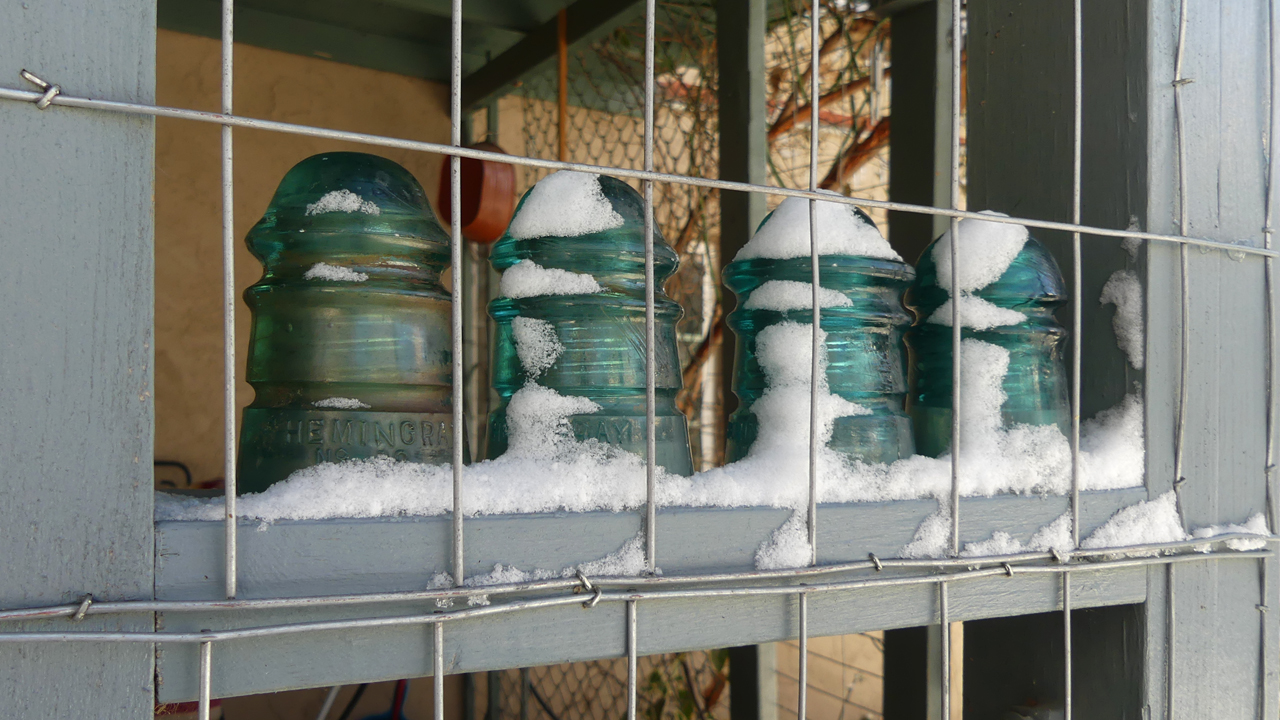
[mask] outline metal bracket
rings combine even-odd
[[[40,88],[44,93],[35,103],[37,108],[43,110],[49,107],[55,97],[62,93],[59,85],[55,84],[50,84],[27,70],[23,69],[19,75],[24,79]]]
[[[83,620],[94,600],[92,593],[84,595],[78,608],[72,619],[77,622]]]

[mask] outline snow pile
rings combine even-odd
[[[1128,396],[1119,404],[1082,423],[1080,443],[1082,468],[1082,488],[1091,490],[1116,489],[1141,485],[1145,469],[1144,415],[1141,395],[1133,394]]]
[[[509,450],[501,457],[464,468],[466,515],[635,509],[645,501],[645,463],[641,457],[596,440],[580,441],[573,435],[568,416],[596,412],[600,408],[588,398],[566,396],[532,382],[514,394],[508,406]],[[769,387],[752,408],[759,422],[758,437],[743,460],[689,477],[672,476],[658,468],[658,503],[662,506],[730,507],[767,506],[800,509],[807,505],[811,324],[781,323],[761,331],[756,346]],[[963,346],[961,494],[967,496],[1012,492],[1065,493],[1070,487],[1070,455],[1066,438],[1055,426],[1003,428],[1000,418],[1007,350],[970,339]],[[400,463],[386,457],[309,467],[259,494],[242,496],[238,505],[241,515],[265,520],[445,514],[452,509],[452,474],[449,467]],[[866,410],[829,392],[825,377],[825,345],[820,356],[817,500],[830,503],[950,497],[951,458],[910,457],[890,464],[857,463],[827,447],[837,417],[865,414]],[[1142,406],[1135,396],[1082,427],[1082,489],[1108,489],[1142,484]],[[158,520],[216,520],[222,517],[221,499],[200,500],[157,495]],[[560,349],[535,331],[517,338],[517,353],[532,366],[553,361]],[[541,352],[520,347],[531,339]]]
[[[958,273],[959,291],[965,293],[979,290],[996,281],[1006,272],[1029,238],[1029,231],[1022,225],[965,218],[959,221],[957,251],[959,262]],[[939,240],[931,253],[937,269],[937,284],[950,292],[952,288],[951,246],[952,234],[948,231]],[[1002,217],[1009,216],[993,211],[983,211],[979,214]]]
[[[1112,274],[1104,286],[1100,296],[1100,305],[1114,304],[1116,309],[1113,321],[1113,326],[1118,345],[1126,355],[1132,367],[1139,370],[1144,368],[1144,346],[1143,289],[1136,273],[1128,270],[1121,270]]]
[[[500,296],[516,299],[536,296],[592,294],[604,292],[604,288],[589,274],[572,272],[556,268],[544,268],[531,260],[526,259],[515,264],[502,273],[500,280]]]
[[[319,400],[312,403],[313,407],[322,408],[350,410],[371,408],[371,406],[355,398],[335,397],[330,397]]]
[[[543,178],[529,192],[509,226],[508,235],[519,240],[552,236],[573,237],[620,227],[625,223],[623,217],[617,213],[602,191],[599,175],[569,171],[558,171]]]
[[[643,574],[646,568],[645,555],[645,544],[646,538],[643,530],[634,537],[626,542],[620,549],[597,560],[577,565],[576,571],[588,577],[601,576],[638,576]],[[566,577],[576,574],[574,570],[566,570],[562,575]],[[661,568],[655,568],[655,573],[661,575]]]
[[[589,578],[598,577],[637,577],[646,573],[644,551],[645,536],[642,530],[616,551],[596,560],[556,570],[537,568],[527,572],[512,565],[495,564],[492,571],[482,575],[467,577],[462,585],[471,588],[521,584],[557,578],[573,578],[579,573]],[[428,589],[441,589],[455,586],[451,573],[437,573],[429,580]],[[491,605],[488,595],[474,595],[468,597],[468,606]],[[442,598],[437,601],[437,607],[447,608],[452,606],[452,598]],[[662,575],[661,568],[655,568],[655,574]]]
[[[1193,529],[1192,537],[1197,539],[1208,538],[1229,534],[1247,534],[1265,536],[1270,536],[1270,531],[1263,513],[1257,513],[1249,518],[1244,524],[1214,525]],[[1228,548],[1239,551],[1264,549],[1267,543],[1265,539],[1231,539],[1224,542]],[[1194,548],[1200,552],[1208,552],[1211,548],[1211,544],[1207,543]]]
[[[313,265],[304,273],[304,279],[308,280],[317,279],[336,282],[363,282],[369,279],[368,274],[358,272],[346,267],[336,266],[321,262]]]
[[[1064,513],[1048,525],[1039,528],[1026,544],[1003,531],[995,531],[991,539],[974,543],[967,543],[960,553],[961,557],[978,557],[1000,555],[1008,555],[1031,552],[1068,551],[1072,549],[1071,525],[1071,513]]]
[[[796,568],[808,566],[812,556],[812,548],[808,539],[808,527],[805,513],[798,510],[792,514],[789,520],[773,532],[770,538],[764,541],[758,549],[755,558],[755,568],[763,570]]]
[[[1183,541],[1188,539],[1177,510],[1177,500],[1172,490],[1154,499],[1123,508],[1115,513],[1109,520],[1081,542],[1081,548],[1096,549]],[[1155,556],[1156,552],[1152,551],[1142,555]]]
[[[982,330],[1000,326],[1015,325],[1025,320],[1025,314],[1004,308],[971,294],[996,281],[1005,273],[1021,251],[1029,236],[1026,226],[965,218],[959,221],[957,228],[959,241],[956,247],[959,263],[957,277],[959,284],[961,326]],[[932,254],[936,269],[938,286],[950,292],[953,298],[958,294],[952,287],[952,235],[948,230],[935,245]],[[929,323],[951,326],[952,302],[947,301],[927,319]],[[980,214],[1008,217],[1002,213],[984,211]]]
[[[507,409],[509,447],[502,457],[464,467],[465,515],[635,509],[645,502],[645,464],[642,458],[597,440],[577,441],[568,418],[601,410],[589,398],[564,395],[531,381],[512,396]],[[800,510],[808,503],[812,325],[785,321],[759,331],[756,353],[768,388],[751,408],[758,421],[757,439],[743,460],[690,477],[673,476],[658,468],[657,502],[662,506],[727,507],[768,506]],[[969,338],[962,343],[961,494],[990,496],[999,493],[1065,493],[1070,488],[1070,454],[1067,440],[1056,426],[1003,426],[1001,413],[1009,352],[998,346]],[[260,494],[241,497],[238,506],[242,516],[265,520],[437,515],[452,511],[452,472],[449,466],[420,465],[379,457],[305,468]],[[859,463],[827,447],[837,418],[865,414],[868,410],[829,392],[825,333],[819,331],[817,500],[826,503],[949,497],[952,459],[915,456],[889,464]],[[1140,486],[1143,474],[1142,404],[1136,395],[1082,426],[1082,490]],[[517,354],[530,377],[536,377],[555,362],[564,349],[548,322],[518,317],[513,323]],[[761,568],[808,564],[807,534],[802,513],[795,515],[758,549]],[[158,520],[217,520],[222,518],[222,501],[157,495]],[[947,518],[937,514],[926,521],[903,554],[921,556],[945,551],[949,528]],[[790,297],[810,297],[811,286],[796,282],[798,288],[781,285],[765,294],[774,307],[787,306]],[[1063,530],[1054,523],[1024,548],[1061,547]],[[985,553],[1020,547],[1013,537],[998,536],[965,549]],[[358,407],[358,399],[331,398],[315,403],[323,407]],[[614,559],[627,568],[644,559],[638,548]],[[1097,542],[1111,542],[1100,529]]]
[[[329,191],[317,201],[307,205],[305,215],[311,216],[336,212],[350,213],[359,212],[375,216],[380,215],[380,209],[374,202],[365,200],[355,193],[346,189]]]
[[[860,256],[901,261],[901,257],[897,254],[874,226],[859,216],[851,204],[818,201],[816,205],[817,223],[816,247],[818,255],[837,255]],[[754,258],[783,259],[811,256],[810,201],[804,198],[789,197],[781,203],[734,258],[735,261]]]
[[[782,312],[811,309],[813,305],[813,284],[805,282],[782,280],[768,280],[750,294],[743,307],[749,310],[758,309]],[[841,292],[821,287],[817,291],[820,308],[843,307],[853,307],[853,301]]]
[[[977,330],[988,330],[992,328],[1019,324],[1026,319],[1026,315],[1018,311],[1001,307],[983,298],[963,293],[960,297],[960,316],[961,326]],[[952,327],[953,299],[948,299],[927,319],[928,323]]]
[[[898,555],[905,558],[933,558],[946,556],[948,550],[951,528],[949,509],[941,508],[936,512],[927,516],[917,529],[912,541],[902,548]]]
[[[964,339],[961,346],[960,489],[962,496],[991,496],[1002,492],[1064,494],[1071,489],[1071,456],[1069,441],[1056,425],[1003,425],[1001,409],[1007,397],[1002,385],[1009,363],[1009,352],[1002,347],[974,339]],[[1082,456],[1081,489],[1098,490],[1138,486],[1142,483],[1144,462],[1142,407],[1139,397],[1129,396],[1119,405],[1082,424]],[[871,497],[850,499],[892,500],[914,497],[948,497],[950,492],[950,453],[934,460],[917,456],[888,465],[857,465],[856,470],[865,478],[859,485],[876,490]]]
[[[766,378],[766,391],[750,406],[758,421],[757,438],[742,460],[686,478],[669,475],[660,487],[660,502],[664,505],[717,506],[723,507],[768,506],[798,509],[807,505],[812,325],[785,321],[761,330],[757,337],[756,355]],[[826,376],[827,361],[824,332],[820,331],[819,379],[818,396],[819,493],[840,483],[846,474],[844,457],[828,448],[836,418],[866,414],[870,411],[829,392]]]
[[[530,377],[536,377],[551,366],[565,349],[558,338],[554,325],[545,320],[520,316],[512,319],[512,328],[518,355],[522,365]]]
[[[1064,513],[1049,524],[1038,528],[1026,544],[1004,531],[995,531],[989,540],[966,543],[959,556],[978,558],[1035,552],[1068,551],[1072,549],[1070,513]],[[940,510],[926,517],[917,530],[913,540],[900,551],[901,557],[914,558],[938,558],[948,555],[951,528],[949,507],[940,504]]]

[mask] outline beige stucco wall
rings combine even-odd
[[[159,118],[156,142],[156,316],[155,321],[156,459],[184,461],[198,481],[223,476],[221,204],[219,126]],[[245,116],[444,143],[449,141],[448,88],[436,83],[237,44],[235,62],[235,112]],[[250,319],[239,294],[261,276],[261,267],[242,244],[246,232],[262,215],[280,179],[291,166],[312,154],[332,150],[364,150],[384,155],[409,168],[434,199],[442,156],[369,147],[312,138],[248,130],[235,130],[235,210],[238,374],[242,376]],[[157,39],[157,102],[163,105],[212,111],[219,110],[220,45],[215,40],[160,30]],[[241,380],[236,395],[241,408],[252,400],[252,389]]]

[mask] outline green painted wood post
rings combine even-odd
[[[150,599],[153,591],[153,398],[152,393],[154,124],[153,119],[0,101],[0,208],[0,294],[4,308],[0,321],[0,458],[0,543],[4,557],[0,581],[0,608],[69,603],[90,592],[99,600]],[[155,6],[148,0],[91,4],[31,1],[6,3],[0,11],[0,85],[23,88],[19,73],[24,67],[70,94],[149,104],[154,101]],[[153,710],[153,648],[149,645],[93,643],[0,646],[0,713],[9,718],[150,718]],[[154,620],[147,614],[6,625],[6,630],[59,628],[149,630]]]

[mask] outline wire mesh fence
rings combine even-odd
[[[613,666],[618,663],[625,663],[624,672],[628,691],[626,714],[634,718],[640,712],[656,712],[655,717],[667,717],[668,698],[674,686],[676,699],[672,707],[681,709],[687,702],[680,699],[679,683],[674,681],[682,678],[688,692],[687,705],[696,711],[700,706],[705,713],[711,706],[708,699],[709,695],[699,693],[699,676],[691,667],[680,666],[678,671],[665,673],[664,668],[674,661],[669,658],[656,661],[654,666],[647,669],[647,674],[638,672],[633,665],[636,663],[635,603],[662,597],[660,590],[645,596],[643,593],[619,593],[603,598],[606,602],[627,602],[630,624],[627,637],[628,662],[623,660],[616,663],[597,664],[598,675],[581,674],[579,669],[571,668],[562,670],[559,676],[546,675],[546,681],[551,682],[554,688],[549,697],[543,696],[538,704],[549,714],[557,709],[556,703],[560,703],[560,712],[565,712],[576,705],[579,696],[566,690],[571,685],[562,681],[564,678],[577,678],[581,685],[587,677],[601,678],[599,685],[604,686],[614,681],[607,680],[610,676],[616,680],[616,668]],[[434,653],[433,666],[437,677],[437,686],[439,687],[439,678],[444,674],[441,671],[444,667],[444,625],[448,622],[461,622],[480,616],[481,613],[516,612],[536,607],[552,607],[555,604],[565,605],[581,601],[576,597],[517,602],[490,610],[462,610],[447,616],[438,614],[418,617],[364,619],[364,620],[335,621],[330,623],[313,623],[309,628],[300,625],[253,628],[243,630],[214,631],[216,632],[186,633],[186,634],[170,633],[163,636],[160,633],[117,633],[109,638],[112,642],[143,642],[144,643],[163,641],[190,643],[200,645],[200,699],[202,716],[207,716],[211,689],[211,666],[213,664],[213,643],[250,637],[266,637],[274,634],[359,627],[389,626],[394,624],[430,624],[434,626]],[[227,158],[225,167],[230,168],[230,128],[233,125],[294,132],[308,133],[332,138],[358,139],[373,144],[395,143],[399,146],[438,152],[446,151],[455,156],[454,164],[456,174],[456,157],[463,154],[459,147],[457,120],[459,113],[454,112],[454,136],[453,146],[435,146],[428,143],[413,143],[368,137],[357,138],[357,134],[257,122],[230,118],[231,107],[229,106],[230,62],[224,66],[224,86],[228,91],[223,113],[221,115],[195,113],[192,111],[165,110],[139,104],[109,103],[85,98],[62,98],[56,104],[97,110],[171,116],[222,124],[227,132],[224,133],[225,158]],[[679,233],[667,229],[680,242],[684,228],[696,221],[695,233],[701,233],[701,243],[707,246],[705,252],[707,259],[702,274],[704,276],[698,280],[703,287],[706,285],[705,277],[715,265],[708,236],[715,229],[706,223],[705,216],[711,215],[706,205],[700,206],[695,199],[702,190],[707,190],[708,199],[715,184],[705,180],[712,177],[711,165],[699,166],[696,172],[693,165],[680,165],[678,162],[669,173],[675,175],[691,175],[702,180],[676,179],[672,183],[660,182],[658,188],[669,184],[683,189],[687,196],[684,196],[683,215],[673,209],[679,206],[675,201],[665,210],[659,210],[655,219],[660,228],[666,224],[681,228]],[[945,626],[949,620],[947,587],[968,578],[997,577],[1005,574],[1010,578],[1015,574],[1008,560],[986,558],[988,568],[978,571],[955,568],[983,565],[978,560],[952,558],[955,564],[949,566],[941,560],[928,568],[932,574],[903,579],[901,585],[908,582],[936,586],[938,590],[938,622]],[[729,573],[705,581],[726,584],[721,590],[725,593],[763,593],[788,594],[796,598],[800,609],[799,649],[796,681],[802,690],[806,686],[808,631],[804,621],[807,598],[819,589],[811,586],[774,586],[746,587],[747,581],[777,580],[778,578],[763,578],[762,576],[741,577]],[[859,123],[856,109],[863,106],[852,106],[848,120],[850,129],[835,146],[837,149],[827,156],[834,170],[835,182],[829,188],[844,182],[844,167],[853,163],[847,163],[843,160],[847,155],[856,155],[859,145],[871,143],[876,132],[883,125],[880,118],[882,98],[870,97],[864,105],[875,109],[867,111],[867,120]],[[628,158],[627,162],[613,161],[620,164],[613,166],[616,170],[628,168],[627,162],[631,163],[630,167],[635,167],[634,158],[621,140],[623,132],[635,132],[634,116],[627,113],[634,112],[634,106],[623,102],[621,108],[585,109],[579,114],[589,119],[594,116],[591,113],[601,116],[597,121],[618,129],[618,136],[606,133],[595,150],[603,155],[616,151],[624,153],[621,157]],[[1071,680],[1072,659],[1070,650],[1069,616],[1070,611],[1070,573],[1086,573],[1101,567],[1102,564],[1071,566],[1069,564],[1049,565],[1049,557],[1020,558],[1035,563],[1029,568],[1019,568],[1019,573],[1059,574],[1062,580],[1062,608],[1068,621],[1065,667],[1066,668],[1066,682],[1069,689]],[[1077,233],[1077,245],[1079,232],[1115,236],[1118,230],[1096,232],[1094,228],[1080,225],[1078,198],[1080,192],[1079,156],[1080,157],[1079,107],[1079,86],[1076,88],[1076,133],[1075,133],[1076,166],[1072,180],[1077,201],[1073,223],[1047,223],[1046,221],[1026,221],[1029,226],[1052,227]],[[1194,242],[1209,247],[1220,246],[1220,243],[1192,240],[1184,236],[1163,236],[1151,233],[1124,233],[1161,241],[1179,242],[1183,258],[1183,313],[1184,313],[1184,323],[1180,331],[1184,350],[1190,341],[1189,323],[1185,322],[1188,301],[1186,288],[1186,247]],[[1172,552],[1174,548],[1160,548],[1157,552],[1168,550],[1172,553],[1162,556],[1140,557],[1135,553],[1130,559],[1118,562],[1129,562],[1131,565],[1167,564],[1170,578],[1170,596],[1172,593],[1172,565],[1176,562],[1203,562],[1205,557],[1190,557],[1186,553],[1197,552],[1200,549],[1193,543],[1176,549],[1184,554],[1182,557]],[[955,219],[963,215],[959,210],[959,132],[952,132],[952,167],[951,168],[953,184],[951,209],[911,207],[904,206],[904,209],[951,216],[953,218],[953,232]],[[229,491],[228,495],[227,519],[228,519],[228,544],[226,553],[228,596],[235,597],[235,568],[236,546],[233,544],[236,531],[234,508],[229,500],[235,495]],[[94,633],[10,633],[4,639],[13,642],[39,642],[41,635],[45,641],[92,641],[108,636],[99,633],[99,638],[94,637]],[[4,97],[23,102],[38,102],[41,108],[50,107],[60,92],[55,84],[42,88],[42,93],[7,91]],[[951,555],[957,555],[960,529],[958,483],[953,470],[950,523]],[[803,88],[806,83],[793,78],[789,85],[785,77],[780,77],[777,86],[779,88],[779,96],[795,97],[793,114],[796,118],[803,106]],[[129,608],[99,608],[99,612],[110,612],[112,611],[157,612],[157,611],[177,611],[184,609],[172,604],[167,606],[162,603],[121,603]],[[820,66],[821,48],[817,46],[826,42],[811,42],[807,48],[811,66],[818,66],[817,70],[810,70],[810,87],[824,83],[825,72]],[[84,617],[89,612],[92,603],[91,595],[78,607],[45,608],[37,610],[44,612],[50,617]],[[453,509],[455,519],[454,551],[458,561],[454,566],[460,570],[462,563],[462,510],[458,499],[461,493],[456,494]],[[679,96],[683,92],[687,106],[688,84],[695,77],[702,77],[691,74],[685,66],[671,65],[670,76],[681,81],[672,85],[679,85],[682,89],[672,95]],[[1181,445],[1183,440],[1182,431],[1185,415],[1181,412],[1181,405],[1185,405],[1187,363],[1182,364],[1184,374],[1179,386],[1183,394],[1177,421],[1177,459],[1181,466]],[[946,634],[943,635],[943,649],[941,650],[944,716],[948,714],[946,704],[950,695],[945,684],[949,681],[949,648],[946,644]],[[957,102],[954,103],[958,113],[961,63],[959,47],[953,47],[953,83],[952,88]],[[859,588],[874,587],[875,581],[852,581],[844,584],[832,584],[819,590],[832,592],[844,592]],[[229,55],[231,41],[231,2],[224,3],[224,40]],[[791,173],[786,156],[773,164],[780,187]],[[455,35],[454,57],[457,62],[459,53],[458,45],[461,31],[460,5],[456,2],[454,8]],[[660,119],[665,111],[670,113],[668,122],[662,123],[678,130],[686,126],[676,120],[681,109],[672,104],[673,109],[656,113]],[[1180,89],[1186,79],[1182,75],[1182,39],[1180,37],[1178,50],[1178,70],[1175,72],[1177,83],[1174,84]],[[1267,231],[1268,248],[1254,247],[1248,249],[1249,253],[1268,257],[1268,273],[1270,260],[1275,254],[1269,247],[1269,230]],[[1078,84],[1081,52],[1078,42],[1080,17],[1077,3],[1076,22],[1077,49],[1074,50]],[[645,687],[645,677],[653,681],[648,685],[661,691],[648,701],[642,699],[641,688]],[[699,327],[702,336],[705,338],[709,325],[705,318],[708,316],[706,305],[700,306],[698,316],[703,319]],[[958,1],[952,4],[954,11],[954,38],[961,37]],[[532,681],[519,683],[521,695],[535,696],[533,690],[537,686]],[[822,118],[822,100],[811,101],[810,117]],[[816,184],[818,169],[811,160],[806,166],[810,185]],[[877,69],[872,73],[872,78],[865,85],[875,88],[882,83],[883,72]],[[843,82],[845,85],[859,80],[849,75],[835,74],[832,83]],[[673,179],[670,177],[642,176],[635,172],[629,173],[632,178],[640,177],[645,182]],[[952,327],[956,328],[956,357],[959,357],[959,316],[953,315]],[[1242,558],[1270,558],[1270,552],[1250,554],[1238,552],[1235,556]],[[1073,501],[1071,508],[1073,529],[1078,529],[1078,503]],[[798,692],[798,715],[804,717],[805,692]],[[869,45],[873,56],[879,52],[876,48],[882,47],[879,41],[861,43],[861,47],[866,48]],[[882,209],[888,207],[884,203],[875,203],[874,198],[860,200],[870,207]],[[795,44],[800,42],[796,37],[802,37],[806,33],[798,32],[784,36],[787,42]],[[1179,229],[1185,235],[1187,230],[1186,209],[1184,203],[1182,220]],[[814,28],[811,25],[812,36],[821,38],[826,27]],[[1173,674],[1173,656],[1172,651],[1167,656],[1168,673]],[[831,37],[843,37],[838,21],[834,26]],[[455,69],[455,94],[460,83],[460,64]],[[1184,479],[1179,472],[1174,473],[1176,491]],[[1072,294],[1078,316],[1080,306],[1079,292]],[[952,268],[953,272],[957,265],[955,244],[952,245]],[[460,487],[460,462],[455,462],[456,481]],[[1074,399],[1074,414],[1078,420],[1079,415],[1079,397]],[[610,102],[618,101],[620,94],[615,92],[607,93]],[[882,562],[872,556],[875,571],[882,570]],[[234,367],[228,364],[228,379],[234,382]],[[454,353],[455,371],[461,355],[456,346]],[[810,512],[810,531],[814,532],[815,519],[812,510]],[[811,99],[825,97],[827,93],[810,92]],[[557,586],[555,589],[548,586],[544,590],[563,590],[575,584]],[[461,241],[455,226],[455,254]],[[619,40],[610,46],[625,49],[627,44]],[[456,412],[461,412],[461,396],[456,396]],[[582,590],[591,590],[585,578],[581,578]],[[1173,623],[1169,623],[1170,649],[1174,643],[1172,642]],[[860,51],[850,51],[848,57],[858,59]],[[1070,693],[1068,692],[1066,713],[1070,717]],[[1186,7],[1183,4],[1182,23],[1185,30]],[[835,103],[845,98],[852,90],[840,94]],[[652,509],[654,499],[652,490],[647,502]],[[844,6],[833,4],[832,12],[839,12]],[[461,572],[454,575],[459,584],[464,580]],[[689,593],[707,593],[707,589],[688,590]],[[942,570],[950,566],[956,572],[943,574]],[[1170,705],[1173,703],[1173,685],[1170,683]],[[1075,386],[1081,385],[1077,367]],[[869,67],[878,68],[877,61],[873,58]],[[538,167],[536,163],[523,163],[528,168]],[[647,127],[642,133],[649,138],[652,135]],[[558,117],[568,119],[569,113],[559,113]],[[598,590],[594,600],[601,600],[603,596]],[[443,710],[437,706],[437,717],[442,717]],[[701,696],[705,702],[701,707],[696,700]],[[453,200],[455,211],[459,203],[457,196]],[[1180,142],[1186,141],[1181,131],[1178,134]],[[794,87],[789,96],[783,88]],[[1270,456],[1270,437],[1267,439],[1267,451]],[[710,688],[715,686],[715,676],[712,675]],[[1008,219],[1009,222],[1024,222],[1022,219]],[[953,121],[958,125],[958,115],[953,114]],[[221,608],[231,608],[231,603],[224,603]],[[673,145],[679,132],[673,131]],[[815,287],[815,315],[818,313]],[[234,435],[234,426],[228,434],[229,439]],[[817,323],[814,323],[814,336],[817,337]],[[857,567],[857,570],[869,570],[868,566]],[[1275,410],[1269,408],[1268,421]],[[696,123],[688,126],[689,130],[683,132],[691,132]],[[848,64],[866,67],[850,60]],[[815,3],[813,13],[817,13],[819,5]],[[498,594],[496,590],[486,590],[489,594]],[[241,609],[249,609],[253,605],[245,604]],[[648,19],[653,20],[655,17],[651,10]],[[669,592],[667,597],[675,597],[678,594]],[[461,263],[455,255],[455,267]],[[1270,296],[1268,297],[1268,313],[1271,307]],[[810,476],[815,472],[811,461]],[[548,101],[536,98],[533,100],[541,103]],[[459,589],[456,592],[466,594],[467,590]],[[609,711],[616,712],[618,710],[611,705]],[[623,117],[621,124],[614,118]],[[956,372],[959,373],[959,362],[956,363]],[[1222,550],[1219,555],[1231,555]],[[528,709],[527,699],[522,706]],[[1172,609],[1172,598],[1167,599]],[[953,420],[953,429],[959,421]],[[606,123],[603,115],[610,116]],[[650,563],[654,562],[651,555],[648,559]],[[542,163],[542,168],[552,167]],[[461,442],[456,443],[457,448],[461,448]],[[664,12],[670,12],[664,4]],[[455,336],[455,344],[461,339]],[[1275,540],[1268,536],[1265,541]],[[601,703],[592,704],[593,709]],[[455,111],[458,98],[455,97]],[[1073,483],[1073,490],[1079,491]],[[650,526],[650,533],[656,530]],[[455,391],[460,382],[455,383]],[[673,712],[683,712],[683,710],[673,710]],[[646,82],[653,78],[645,77]],[[234,475],[228,472],[229,479]],[[460,214],[453,212],[455,218]],[[1174,97],[1180,96],[1180,90]],[[794,160],[794,154],[788,158]],[[1080,557],[1079,551],[1073,551]],[[581,669],[585,673],[589,668]],[[791,123],[798,124],[798,119]],[[535,702],[538,702],[538,697],[534,697]],[[1274,408],[1274,400],[1270,407]],[[877,26],[872,26],[869,32]],[[844,121],[836,123],[837,126]]]

